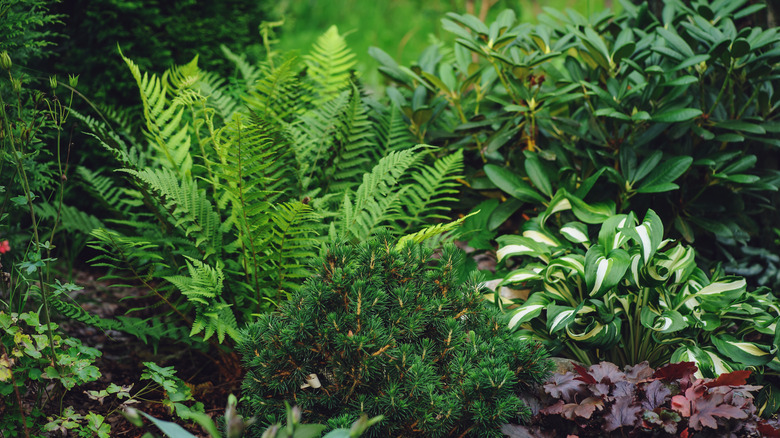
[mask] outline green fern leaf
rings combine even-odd
[[[197,98],[191,88],[197,81],[197,57],[189,64],[179,69],[173,69],[165,72],[162,78],[146,73],[142,76],[139,67],[124,55],[120,49],[120,54],[130,70],[139,87],[140,91],[146,124],[146,136],[158,154],[158,160],[164,166],[174,171],[178,175],[189,175],[193,162],[190,151],[191,140],[188,123],[182,122],[186,104]],[[168,77],[173,81],[173,85],[169,84]],[[169,100],[168,96],[169,91],[173,96]]]
[[[407,224],[403,230],[407,231],[422,223],[430,223],[435,220],[450,219],[444,214],[450,210],[446,203],[458,202],[456,196],[460,183],[456,181],[462,177],[463,165],[463,153],[460,148],[454,153],[436,160],[432,166],[424,165],[416,166],[408,177],[404,178],[404,182],[410,188],[403,194],[401,202],[404,206],[406,213],[404,220]]]
[[[195,245],[203,251],[205,257],[218,253],[222,243],[221,230],[221,219],[208,199],[204,190],[198,188],[197,184],[189,177],[179,178],[172,170],[164,168],[160,169],[148,168],[140,171],[124,169],[125,172],[136,177],[161,197],[162,204],[173,218],[173,226],[183,228],[185,236],[193,236]]]
[[[424,228],[420,231],[402,236],[398,241],[395,248],[400,249],[411,243],[421,243],[424,241],[443,234],[448,233],[456,229],[468,218],[479,213],[479,210],[471,213],[454,221],[438,224]]]
[[[201,304],[207,306],[221,293],[223,287],[224,275],[220,267],[213,267],[198,260],[187,256],[186,264],[189,276],[183,276],[179,275],[162,277],[166,280],[174,284],[189,301]]]
[[[274,68],[269,65],[262,65],[260,71],[260,77],[248,87],[248,95],[244,96],[244,100],[251,111],[264,120],[280,124],[291,121],[291,117],[301,112],[310,101],[312,92],[310,87],[299,79],[298,57],[292,56],[286,59],[278,66]]]
[[[309,74],[316,85],[319,97],[314,104],[319,104],[332,98],[348,86],[351,75],[351,70],[356,64],[355,55],[348,47],[344,38],[339,34],[336,26],[331,26],[315,43],[312,51],[305,59]]]

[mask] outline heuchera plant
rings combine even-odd
[[[758,418],[752,392],[762,387],[745,384],[750,371],[742,370],[723,374],[716,379],[697,379],[694,375],[698,369],[693,362],[685,362],[670,364],[654,370],[645,362],[632,366],[626,366],[622,372],[615,364],[604,362],[586,368],[575,363],[573,371],[554,374],[543,387],[537,402],[528,404],[536,407],[532,423],[528,426],[506,424],[501,430],[512,438],[529,437],[617,437],[634,436],[673,437],[741,436],[780,436],[777,424]]]

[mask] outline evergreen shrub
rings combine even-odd
[[[359,245],[330,244],[317,264],[317,274],[275,312],[263,315],[244,331],[239,348],[248,371],[243,386],[245,407],[265,425],[280,420],[284,414],[284,400],[293,400],[313,422],[328,421],[331,427],[344,427],[363,414],[385,416],[385,420],[367,432],[371,436],[501,436],[499,429],[504,422],[527,419],[529,411],[518,395],[531,385],[544,379],[551,365],[542,346],[513,337],[499,319],[499,313],[485,304],[482,288],[474,276],[464,272],[461,253],[450,245],[435,258],[432,251],[416,244],[397,245],[387,233]]]

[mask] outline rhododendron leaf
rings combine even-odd
[[[615,402],[608,413],[604,417],[605,422],[604,429],[605,431],[610,432],[622,427],[630,426],[633,427],[640,421],[639,415],[642,411],[641,406],[633,405],[633,397],[628,396],[624,397],[616,397]]]

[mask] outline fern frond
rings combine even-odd
[[[212,305],[210,309],[198,309],[197,315],[189,335],[191,337],[201,332],[204,332],[203,336],[204,340],[207,340],[216,333],[220,343],[223,343],[227,334],[233,341],[239,340],[240,334],[235,316],[227,303],[221,302]]]
[[[383,155],[393,151],[404,149],[411,147],[416,143],[415,139],[411,132],[402,112],[395,104],[387,110],[380,104],[375,107],[372,106],[372,115],[374,115],[374,122],[379,150]]]
[[[199,260],[187,256],[186,265],[189,276],[185,276],[179,275],[162,277],[176,286],[189,301],[208,306],[222,291],[224,276],[220,267],[213,267]]]
[[[262,73],[258,68],[250,64],[246,59],[245,54],[236,54],[223,44],[220,48],[224,56],[234,63],[239,72],[241,73],[245,88],[249,88],[254,85],[257,80],[261,77]]]
[[[274,68],[267,64],[261,65],[259,78],[248,87],[248,94],[243,98],[250,110],[264,120],[279,124],[291,121],[291,116],[300,113],[311,100],[312,89],[299,79],[299,63],[297,57],[291,56],[284,60],[281,64]]]
[[[311,185],[321,186],[328,166],[326,160],[330,159],[341,131],[341,120],[350,102],[350,91],[344,91],[333,99],[322,104],[303,115],[289,128],[292,136],[295,140],[293,144],[297,164],[298,176],[303,192],[307,192]]]
[[[240,110],[241,100],[230,91],[226,81],[221,77],[212,73],[203,73],[199,81],[200,93],[204,96],[209,107],[214,108],[224,123],[228,122],[236,112]]]
[[[207,197],[205,190],[199,188],[194,180],[190,177],[178,177],[173,170],[165,168],[159,169],[148,168],[140,171],[130,170],[123,170],[127,173],[134,176],[144,183],[153,192],[160,196],[162,204],[173,219],[173,226],[184,230],[185,236],[194,236],[194,243],[203,253],[207,257],[220,251],[222,241],[221,230],[221,221],[212,204]]]
[[[313,211],[310,206],[301,202],[293,202],[277,205],[272,214],[271,219],[273,226],[273,237],[269,243],[273,250],[269,252],[270,256],[267,260],[271,264],[266,268],[270,271],[263,277],[271,279],[270,284],[274,294],[267,295],[277,297],[282,293],[296,290],[302,280],[310,275],[306,261],[316,255],[314,249],[319,243],[316,238],[313,230],[319,218]]]
[[[317,39],[310,54],[305,57],[309,75],[316,85],[319,96],[314,104],[319,104],[332,98],[347,87],[351,76],[351,70],[357,63],[355,55],[348,47],[343,36],[339,34],[336,26],[331,26],[324,34]]]
[[[162,78],[146,73],[142,76],[139,67],[123,54],[120,49],[120,54],[130,70],[139,87],[146,124],[146,136],[157,153],[160,164],[174,171],[178,175],[189,175],[193,162],[190,153],[190,145],[191,141],[188,124],[182,121],[185,110],[185,105],[195,99],[191,87],[197,81],[197,57],[189,64],[179,69],[173,69],[164,73]],[[173,81],[175,86],[168,83],[169,76]],[[168,98],[169,91],[173,94],[172,98]]]
[[[444,214],[450,210],[446,203],[458,202],[456,196],[460,184],[457,179],[462,178],[463,164],[463,151],[459,148],[456,152],[435,161],[432,166],[424,165],[416,166],[408,177],[403,181],[409,188],[402,197],[402,203],[406,213],[404,220],[407,224],[403,230],[407,231],[422,223],[430,223],[435,220],[450,219]]]
[[[427,240],[455,230],[468,218],[479,213],[479,210],[476,211],[471,213],[454,221],[444,223],[440,223],[432,226],[426,227],[419,231],[414,233],[402,236],[398,241],[395,248],[399,250],[411,243],[421,243]]]
[[[341,116],[335,148],[330,159],[328,170],[333,173],[325,177],[336,181],[332,183],[329,191],[333,193],[340,193],[357,182],[356,178],[364,173],[369,163],[377,160],[376,141],[370,121],[358,87],[352,83],[349,102]]]
[[[355,193],[353,202],[349,192],[345,193],[339,217],[340,231],[343,236],[348,236],[361,240],[368,238],[382,223],[394,221],[401,210],[400,198],[409,187],[396,187],[399,179],[417,159],[417,153],[418,147],[409,149],[393,152],[382,158],[370,173],[363,174],[363,181]]]
[[[92,171],[85,167],[79,165],[76,169],[77,174],[87,192],[106,210],[119,213],[119,215],[126,215],[130,207],[127,203],[126,189],[116,185],[114,179],[100,174],[96,171]]]
[[[76,208],[71,206],[63,205],[60,208],[47,202],[41,202],[35,204],[36,215],[40,218],[53,220],[59,218],[59,228],[63,229],[68,232],[88,235],[95,229],[105,227],[99,219]]]

